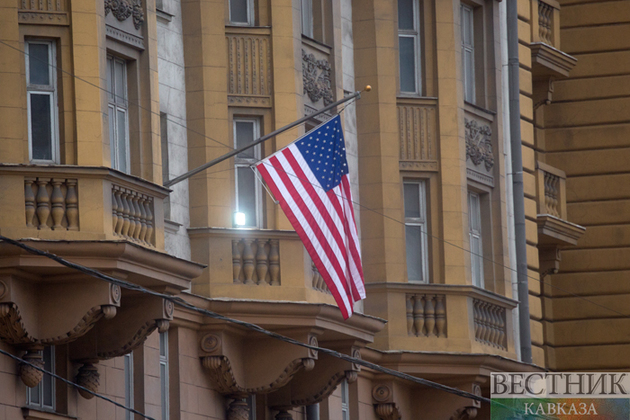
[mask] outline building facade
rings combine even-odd
[[[145,288],[182,298],[192,305],[261,326],[272,331],[478,395],[489,396],[489,374],[498,371],[622,369],[625,365],[624,321],[626,222],[625,159],[626,35],[630,6],[621,1],[533,0],[0,0],[0,234]],[[476,401],[404,381],[181,308],[164,299],[121,288],[0,241],[0,348],[156,419],[297,420],[489,419],[489,407]],[[356,314],[344,322],[327,287],[287,219],[251,166],[336,114],[332,110],[166,189],[166,182],[367,86],[373,88],[341,111],[368,298],[355,306]],[[0,419],[129,419],[133,414],[0,355]],[[522,156],[525,237],[515,229],[514,155]],[[509,76],[509,8],[518,13],[518,79]],[[525,242],[529,296],[517,295],[517,242]],[[518,82],[518,116],[508,105],[513,84]],[[518,151],[510,144],[515,120],[521,128]],[[526,323],[518,307],[523,298],[529,303]],[[531,348],[532,360],[523,360],[523,348]]]

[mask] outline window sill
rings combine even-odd
[[[168,23],[172,21],[173,15],[163,10],[157,9],[156,8],[156,12],[157,18],[158,20],[164,23]]]
[[[438,98],[434,97],[429,97],[417,95],[400,93],[397,96],[397,104],[425,105],[437,105]]]
[[[478,117],[484,119],[493,123],[496,112],[491,110],[486,109],[474,104],[465,101],[464,105],[465,111],[477,116]]]
[[[320,51],[325,54],[330,55],[332,51],[333,48],[331,46],[327,45],[322,42],[303,34],[302,35],[302,42],[305,44],[310,46],[315,49]]]
[[[23,407],[22,412],[24,419],[29,420],[64,420],[71,419],[76,420],[76,417],[67,416],[67,415],[60,414],[50,411],[46,411],[29,407]]]

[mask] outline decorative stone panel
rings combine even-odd
[[[20,23],[55,25],[68,25],[68,15],[67,0],[18,0],[18,17]]]
[[[265,30],[245,28],[234,29],[230,28],[227,34],[228,70],[228,104],[234,106],[259,107],[271,107],[272,79],[271,53],[269,32]]]
[[[437,148],[436,143],[437,136],[436,129],[436,112],[435,105],[431,104],[415,104],[410,99],[409,103],[399,103],[397,107],[398,119],[399,145],[399,160],[401,169],[410,170],[437,170],[437,156],[436,152]]]

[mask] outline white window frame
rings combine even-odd
[[[124,113],[125,119],[125,126],[124,135],[125,133],[124,146],[126,151],[125,156],[126,173],[130,173],[130,152],[129,129],[129,105],[127,87],[127,83],[128,79],[127,74],[127,63],[125,60],[113,55],[107,55],[107,65],[108,79],[111,71],[112,85],[112,92],[108,92],[108,112],[111,111],[111,115],[108,114],[110,131],[109,135],[110,145],[111,167],[120,171],[121,165],[119,161],[118,120],[117,116],[118,112]],[[117,62],[123,64],[123,79],[121,82],[124,88],[124,97],[120,98],[116,95],[115,64]],[[113,121],[111,120],[113,115]]]
[[[348,383],[345,378],[341,383],[341,408],[342,420],[350,420],[349,405],[349,388]]]
[[[247,10],[247,16],[248,22],[236,22],[232,21],[231,4],[232,0],[228,0],[228,12],[230,25],[239,26],[255,26],[254,0],[246,0]]]
[[[28,406],[39,408],[44,410],[55,411],[56,399],[55,379],[51,375],[51,382],[50,380],[51,387],[52,405],[49,406],[44,404],[44,395],[45,390],[44,388],[45,382],[43,378],[38,385],[32,388],[27,387],[26,402]],[[49,347],[45,347],[42,351],[42,357],[44,357],[43,353],[46,351],[50,351],[51,362],[50,371],[54,373],[55,371],[55,349],[53,345]],[[32,401],[34,392],[38,392],[39,403]]]
[[[480,194],[473,191],[468,191],[469,228],[471,263],[471,273],[473,285],[484,289],[484,269],[483,246],[482,215],[482,199]]]
[[[125,385],[125,406],[132,409],[134,408],[134,380],[133,357],[133,353],[128,353],[123,356],[124,365]],[[134,420],[134,415],[131,411],[127,410],[125,412],[125,420]]]
[[[56,48],[56,43],[51,40],[30,39],[25,42],[27,97],[28,140],[29,146],[29,161],[35,163],[59,163],[59,132],[57,86],[57,76],[56,69],[57,65]],[[49,96],[50,100],[51,138],[51,160],[33,158],[33,150],[31,102],[31,94],[45,95]],[[47,85],[30,84],[30,45],[33,44],[47,45],[49,57],[49,79],[51,83]]]
[[[420,10],[420,0],[412,0],[413,14],[413,30],[398,28],[399,52],[399,90],[402,95],[422,95],[423,88],[422,77],[422,57],[421,33]],[[410,38],[414,40],[414,57],[415,71],[414,75],[415,79],[415,91],[402,91],[402,81],[400,77],[400,70],[401,66],[400,57],[400,38]]]
[[[261,146],[258,145],[253,148],[253,154],[254,158],[244,158],[236,156],[234,157],[235,175],[235,211],[239,211],[238,168],[251,168],[251,165],[257,163],[261,158]],[[243,227],[252,228],[258,228],[262,227],[262,196],[262,188],[256,177],[254,177],[255,204],[256,212],[255,223],[249,223]],[[237,148],[237,135],[236,124],[239,122],[253,123],[253,138],[255,142],[260,136],[260,120],[256,118],[240,118],[233,118],[233,135],[234,147]],[[250,152],[251,154],[252,148],[245,152]]]
[[[310,38],[314,38],[314,32],[313,9],[313,0],[301,0],[301,28],[302,34]]]
[[[421,258],[422,267],[422,279],[413,279],[409,278],[409,268],[408,271],[408,281],[415,283],[429,283],[429,278],[428,235],[427,202],[427,195],[426,180],[405,180],[403,184],[403,193],[405,185],[412,185],[418,187],[420,217],[407,217],[405,213],[405,227],[419,227],[421,231],[420,243],[421,249],[421,255],[417,257]],[[409,267],[409,262],[407,262],[407,267]],[[405,202],[404,197],[403,198],[403,202]]]
[[[168,420],[170,415],[169,400],[170,393],[169,390],[169,372],[168,331],[159,334],[159,347],[160,379],[161,400],[162,404],[161,406],[162,420]]]
[[[472,6],[462,3],[460,7],[461,21],[460,21],[462,53],[462,79],[464,91],[464,100],[469,103],[474,104],[476,103],[476,91],[475,68],[475,44],[474,15],[474,9]],[[469,18],[468,25],[470,29],[470,43],[466,42],[465,25],[465,19]],[[467,68],[465,59],[466,53],[469,53],[471,58],[471,65],[469,69]]]

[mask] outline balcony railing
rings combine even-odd
[[[193,228],[189,230],[193,252],[193,260],[207,264],[208,268],[202,276],[195,281],[195,291],[223,297],[271,300],[304,301],[322,303],[333,303],[334,301],[322,277],[313,264],[296,233],[292,231],[285,231],[258,229]]]
[[[566,200],[566,174],[561,170],[545,164],[541,162],[537,162],[537,174],[538,204],[538,214],[548,214],[561,219],[567,219]]]
[[[516,301],[471,285],[417,284],[410,283],[366,283],[368,298],[365,305],[366,313],[388,319],[388,329],[374,342],[378,346],[416,351],[455,351],[467,353],[485,353],[498,354],[508,357],[515,357],[514,336],[512,326],[512,311],[517,305]]]
[[[104,167],[13,165],[0,165],[0,184],[4,192],[0,206],[3,216],[3,223],[0,227],[5,234],[16,238],[36,237],[45,239],[83,240],[124,239],[145,246],[164,249],[163,199],[169,194],[167,189],[147,181]]]
[[[560,27],[559,23],[560,15],[560,4],[555,0],[532,0],[532,16],[535,16],[532,20],[532,41],[543,43],[558,49],[560,48]]]

